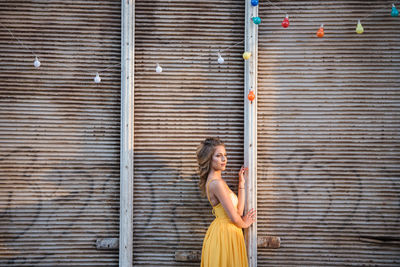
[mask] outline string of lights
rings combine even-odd
[[[26,45],[17,38],[10,29],[0,22],[0,25],[9,32],[12,37],[25,49],[31,53],[34,57],[34,67],[38,69],[41,65],[41,62],[39,60],[39,56],[35,53]],[[365,31],[361,23],[361,22],[369,17],[374,15],[382,10],[387,9],[387,5],[382,5],[382,8],[375,11],[357,20],[356,33],[361,34]],[[225,61],[222,55],[224,52],[243,43],[246,40],[242,40],[234,44],[223,49],[219,49],[216,53],[217,57],[217,62],[222,65]],[[285,14],[285,16],[282,22],[282,28],[288,28],[290,24],[289,19],[288,13],[275,4],[268,0],[265,1]],[[100,73],[103,73],[109,69],[118,66],[122,63],[118,63],[109,66],[103,69],[95,71],[89,73],[95,74],[94,83],[100,83],[101,81]],[[392,3],[391,8],[391,13],[390,13],[392,17],[398,17],[399,13],[396,7],[398,0],[397,0]],[[324,36],[324,24],[321,24],[316,34],[316,36],[320,38]],[[246,60],[250,59],[251,55],[251,51],[245,51],[242,55],[243,59]],[[251,17],[253,23],[257,25],[261,24],[261,17]],[[156,73],[162,73],[163,69],[161,65],[157,61],[155,69]],[[259,0],[250,0],[253,7],[259,6]],[[207,52],[207,56],[211,55]],[[197,55],[202,55],[198,53]]]
[[[4,24],[0,22],[0,24],[4,29],[8,31],[13,38],[24,48],[32,54],[35,58],[34,62],[34,66],[35,68],[39,68],[41,63],[40,64],[39,58],[32,50],[23,43],[15,36],[14,35],[9,28],[7,28]]]

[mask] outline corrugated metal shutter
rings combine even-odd
[[[38,54],[42,64],[38,70],[33,67],[34,56],[18,44],[4,28],[0,26],[0,224],[0,266],[110,266],[118,264],[118,250],[96,250],[96,239],[110,237],[118,238],[119,220],[119,170],[120,66],[112,67],[102,74],[102,84],[93,83],[94,72],[120,62],[120,1],[0,1],[0,22],[10,29],[16,37]]]
[[[261,3],[259,13],[264,22],[259,26],[258,121],[258,235],[280,236],[282,240],[281,249],[258,249],[258,266],[396,266],[400,265],[400,160],[400,105],[400,75],[399,18],[390,17],[391,3],[386,1],[273,1],[279,8],[288,12],[291,25],[286,30],[280,25],[285,14],[267,3]],[[361,36],[355,33],[357,20],[371,14],[367,19],[361,21],[365,31]],[[325,38],[316,38],[316,32],[322,22],[325,27]]]
[[[134,220],[134,266],[150,265],[155,266],[198,266],[199,263],[181,262],[175,261],[175,253],[183,251],[201,251],[202,242],[206,231],[213,218],[207,199],[201,197],[198,188],[197,164],[195,152],[198,144],[207,136],[219,136],[226,142],[229,161],[226,176],[230,185],[236,189],[237,173],[243,161],[243,60],[241,56],[243,49],[243,44],[238,45],[222,54],[226,62],[220,66],[217,62],[217,51],[241,41],[244,35],[244,1],[169,1],[165,0],[156,2],[136,1],[135,56],[135,91]],[[159,74],[155,72],[157,61],[164,71]]]

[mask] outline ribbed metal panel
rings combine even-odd
[[[241,56],[243,49],[243,43],[221,54],[226,62],[220,66],[217,62],[217,50],[225,48],[243,40],[244,1],[169,1],[165,0],[156,2],[144,1],[136,1],[135,58],[135,118],[134,233],[134,266],[199,266],[198,262],[175,262],[175,252],[186,251],[201,251],[202,242],[206,231],[213,218],[207,199],[201,197],[198,188],[197,166],[195,153],[197,145],[207,136],[219,136],[226,142],[229,161],[228,170],[225,176],[232,187],[237,188],[237,173],[243,161],[243,60]],[[163,72],[159,74],[155,72],[157,62],[162,66]]]
[[[265,2],[261,3],[259,13],[263,21],[259,27],[258,120],[258,236],[270,235],[281,237],[282,243],[279,249],[258,249],[258,266],[398,266],[400,262],[400,104],[400,47],[399,18],[390,17],[391,2],[385,1],[272,1],[281,9],[288,12],[291,25],[286,30],[280,25],[286,14]],[[357,20],[370,14],[368,18],[361,21],[365,31],[361,36],[355,32]],[[325,37],[317,38],[316,33],[322,23],[325,27]]]
[[[0,20],[19,39],[39,56],[42,64],[38,70],[33,67],[34,56],[13,39],[8,31],[0,26],[0,229],[0,266],[116,266],[118,262],[118,250],[96,250],[96,239],[111,237],[118,238],[119,210],[119,166],[120,74],[118,65],[101,74],[103,81],[97,85],[93,81],[95,71],[120,62],[120,1],[0,1]]]

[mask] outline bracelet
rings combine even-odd
[[[239,187],[239,189],[246,189],[243,187]]]

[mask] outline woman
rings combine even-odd
[[[197,158],[199,166],[200,181],[199,186],[203,194],[207,196],[209,201],[213,208],[213,213],[216,217],[209,227],[203,242],[201,262],[201,267],[244,267],[248,266],[247,257],[242,228],[248,228],[255,220],[256,211],[252,209],[250,212],[243,216],[245,193],[245,182],[244,173],[247,169],[242,166],[239,173],[238,195],[232,192],[222,177],[221,172],[225,170],[227,162],[227,157],[224,143],[217,138],[207,138],[197,149]]]

